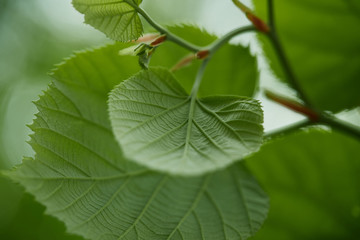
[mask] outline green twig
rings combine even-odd
[[[273,138],[285,135],[289,133],[291,133],[301,128],[302,128],[315,125],[325,125],[330,127],[334,130],[335,129],[354,137],[358,139],[360,139],[360,127],[357,126],[339,119],[331,115],[327,114],[323,114],[320,119],[316,122],[314,122],[308,119],[289,125],[269,132],[264,135],[265,140],[269,140]]]
[[[274,13],[273,4],[273,0],[268,0],[268,23],[270,27],[270,31],[275,31]]]
[[[135,4],[131,1],[126,1],[129,5],[133,7],[149,24],[162,34],[166,34],[168,42],[169,41],[171,41],[193,52],[197,52],[201,50],[202,48],[187,41],[181,38],[180,38],[154,21],[144,10]]]
[[[271,31],[267,35],[269,38],[278,56],[280,63],[283,67],[283,69],[291,86],[296,90],[300,98],[305,104],[307,107],[311,107],[311,104],[303,90],[298,81],[291,67],[287,57],[280,42],[276,33],[272,27]]]
[[[352,136],[355,137],[360,140],[360,127],[357,126],[339,119],[329,114],[325,113],[323,113],[320,118],[319,121],[319,122],[331,127],[331,128],[336,129],[342,132]]]
[[[208,46],[208,48],[210,52],[211,55],[215,53],[222,45],[226,43],[234,37],[238,35],[243,33],[252,31],[256,31],[256,28],[253,26],[244,26],[246,27],[242,27],[235,29],[218,39],[213,43]]]
[[[283,69],[291,86],[296,90],[300,97],[307,107],[311,107],[312,105],[299,83],[290,64],[283,48],[279,40],[278,35],[276,29],[274,15],[273,1],[272,0],[268,0],[268,15],[269,19],[270,31],[268,34],[266,34],[269,38],[278,56],[280,63],[283,67]]]
[[[269,140],[276,137],[282,136],[300,129],[301,128],[307,127],[313,125],[314,123],[307,119],[306,120],[300,121],[290,125],[282,127],[266,133],[264,135],[265,140]]]
[[[241,27],[234,30],[228,33],[215,41],[207,47],[205,48],[208,53],[208,55],[204,60],[200,68],[193,86],[192,88],[191,95],[192,97],[196,97],[198,91],[201,83],[204,71],[208,63],[213,55],[220,47],[226,43],[235,36],[249,31],[253,31],[257,29],[256,28],[252,26],[247,26],[245,27]]]
[[[281,96],[269,91],[265,91],[265,96],[271,100],[296,112],[300,113],[307,116],[307,120],[308,124],[322,124],[338,130],[355,137],[360,139],[360,127],[347,122],[343,121],[328,113],[324,112],[320,113],[316,112],[311,109],[292,100],[288,98]],[[281,128],[280,130],[276,130],[281,133]],[[293,127],[296,128],[296,125]]]

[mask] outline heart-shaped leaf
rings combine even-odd
[[[247,155],[258,150],[262,142],[263,126],[262,128],[263,116],[260,104],[254,99],[231,96],[224,96],[210,97],[199,99],[189,96],[177,82],[168,70],[161,68],[154,68],[150,70],[141,72],[122,83],[111,92],[109,103],[110,116],[115,135],[122,147],[125,155],[132,160],[156,170],[183,175],[195,175],[223,168]]]

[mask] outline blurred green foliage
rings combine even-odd
[[[32,149],[25,143],[30,132],[26,125],[30,123],[36,110],[32,103],[51,80],[47,75],[48,71],[53,68],[54,63],[59,63],[65,57],[69,56],[74,50],[79,50],[97,44],[96,38],[90,38],[85,42],[79,37],[73,36],[69,38],[56,31],[56,28],[49,23],[48,16],[38,7],[39,1],[0,0],[0,112],[0,170],[9,169],[20,163],[23,156],[32,154]],[[50,216],[44,215],[44,207],[35,201],[29,194],[25,194],[23,188],[0,176],[0,204],[1,208],[0,215],[0,239],[9,240],[15,240],[24,239],[28,240],[55,239],[78,240],[83,238],[66,235],[63,223]]]
[[[70,55],[75,50],[79,50],[93,45],[98,43],[93,37],[84,42],[82,36],[76,36],[67,37],[64,29],[60,32],[57,27],[52,25],[48,18],[38,5],[41,1],[22,1],[18,0],[10,1],[6,0],[1,2],[0,31],[0,100],[1,113],[0,122],[1,135],[0,142],[0,154],[1,158],[0,165],[3,168],[9,168],[16,164],[20,163],[22,156],[27,155],[32,153],[30,149],[25,142],[27,136],[30,132],[25,124],[30,124],[35,110],[32,101],[36,99],[40,92],[45,89],[50,80],[46,73],[53,68],[54,63],[59,63],[64,58]]]
[[[270,196],[270,209],[268,217],[263,226],[253,239],[260,240],[275,239],[279,240],[324,239],[359,239],[360,233],[360,194],[359,190],[360,180],[359,169],[360,143],[357,139],[335,132],[313,130],[299,132],[267,143],[259,153],[247,160],[248,166]]]

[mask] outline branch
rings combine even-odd
[[[274,19],[274,13],[273,4],[273,0],[268,0],[268,21],[271,31],[275,31],[275,27],[276,27]]]
[[[307,127],[312,125],[314,124],[310,121],[306,119],[307,120],[300,121],[296,123],[283,127],[277,129],[266,133],[264,135],[265,140],[269,140],[273,138],[288,134],[289,133],[293,132],[301,128]]]
[[[208,47],[209,50],[211,55],[215,53],[222,45],[226,43],[234,37],[238,35],[243,33],[252,31],[256,31],[256,28],[253,26],[244,26],[246,27],[242,27],[235,29],[218,39]]]
[[[267,35],[269,38],[277,54],[279,61],[282,66],[284,71],[287,76],[287,79],[290,84],[297,92],[301,100],[304,101],[305,105],[309,107],[311,106],[311,104],[303,90],[298,81],[289,62],[276,33],[273,29]]]
[[[360,127],[357,126],[345,121],[339,119],[334,116],[331,115],[326,113],[323,113],[320,118],[319,122],[338,130],[343,132],[354,137],[355,137],[360,140]]]
[[[283,106],[298,113],[302,114],[309,118],[312,122],[318,122],[320,116],[318,113],[311,109],[297,102],[286,97],[280,96],[268,90],[265,90],[265,96]]]
[[[281,96],[269,91],[265,91],[265,95],[270,99],[294,111],[302,114],[308,117],[307,125],[316,124],[322,124],[338,130],[357,138],[360,139],[360,127],[339,119],[334,116],[330,114],[325,112],[319,113],[299,103],[285,97]],[[276,134],[280,136],[280,133]],[[282,131],[280,129],[278,132]],[[293,127],[296,128],[296,126]],[[300,126],[298,127],[304,127]]]
[[[293,70],[290,64],[283,48],[278,38],[278,35],[276,31],[275,21],[274,14],[273,2],[272,0],[268,0],[268,15],[270,27],[270,32],[266,34],[269,38],[273,46],[278,57],[279,61],[282,66],[284,71],[287,76],[287,78],[292,87],[296,90],[299,96],[304,102],[306,106],[311,107],[311,103],[300,85],[298,80],[295,75]]]
[[[189,42],[177,36],[166,29],[157,23],[141,8],[132,2],[131,1],[127,1],[128,4],[132,7],[153,27],[162,34],[166,34],[167,38],[167,40],[171,41],[193,52],[197,52],[201,50],[201,47],[200,47]]]

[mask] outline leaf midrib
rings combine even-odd
[[[187,218],[194,210],[197,206],[207,188],[209,182],[212,177],[213,174],[208,174],[210,175],[207,175],[203,182],[203,183],[196,197],[188,211],[185,214],[179,222],[177,226],[172,231],[167,239],[167,240],[171,239],[171,238],[183,223]]]
[[[15,177],[19,179],[30,180],[45,180],[49,181],[66,180],[70,180],[89,181],[105,181],[118,179],[143,175],[151,172],[149,171],[151,170],[145,169],[137,171],[129,172],[125,174],[118,174],[110,176],[104,177],[69,177],[65,176],[61,177],[29,177],[21,175],[16,174]]]
[[[190,95],[190,105],[188,117],[188,121],[187,132],[185,141],[185,145],[183,154],[182,159],[185,163],[184,164],[186,165],[187,156],[188,154],[188,150],[190,146],[191,133],[193,124],[193,121],[195,109],[196,98],[194,95]]]
[[[121,235],[119,236],[118,240],[120,240],[124,237],[129,233],[131,229],[135,228],[137,224],[145,213],[151,204],[153,200],[154,200],[158,193],[161,189],[164,184],[168,181],[169,177],[168,175],[165,175],[153,192],[144,207],[140,214],[136,219],[134,223]]]

